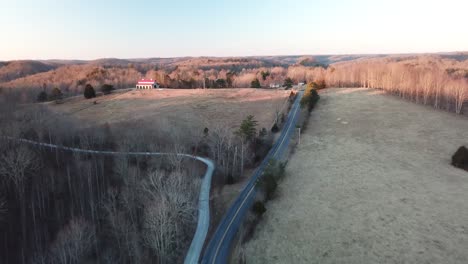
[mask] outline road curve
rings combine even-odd
[[[258,168],[255,171],[251,178],[235,201],[228,210],[221,221],[211,239],[204,253],[202,261],[203,264],[227,263],[228,257],[230,252],[231,244],[247,212],[253,203],[257,192],[256,183],[262,175],[265,168],[271,159],[280,159],[289,142],[297,121],[300,104],[303,92],[299,92],[292,107],[280,136]]]
[[[184,262],[186,264],[197,263],[199,259],[206,237],[209,227],[210,217],[209,208],[210,210],[209,204],[211,181],[214,170],[214,163],[209,159],[188,154],[157,152],[123,152],[111,151],[91,150],[75,148],[52,144],[39,142],[26,139],[19,139],[11,137],[3,137],[7,139],[48,148],[69,151],[77,153],[99,154],[104,155],[121,155],[144,156],[155,156],[176,155],[180,157],[185,157],[194,159],[200,161],[206,165],[207,169],[202,181],[198,202],[198,217],[197,228]]]

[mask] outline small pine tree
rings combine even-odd
[[[255,119],[253,115],[249,115],[246,119],[243,120],[238,131],[235,133],[245,140],[250,141],[251,141],[255,138],[256,134],[256,127],[258,123]]]
[[[95,91],[92,85],[88,84],[85,87],[84,92],[84,96],[86,99],[90,99],[96,97]]]
[[[251,83],[251,88],[261,88],[260,82],[259,82],[258,78],[255,78]]]
[[[285,79],[283,86],[287,87],[288,88],[292,88],[294,82],[293,81],[290,77],[289,77]]]

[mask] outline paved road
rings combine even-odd
[[[208,231],[210,218],[209,209],[209,200],[211,181],[214,169],[214,163],[209,159],[188,154],[187,154],[156,152],[121,152],[111,151],[89,150],[69,147],[45,143],[24,139],[18,139],[10,137],[5,137],[8,139],[38,146],[56,149],[69,151],[77,153],[85,153],[107,155],[122,155],[145,156],[154,156],[175,155],[195,159],[204,163],[207,167],[201,186],[199,197],[198,210],[198,219],[196,231],[185,259],[184,263],[197,263],[201,253],[206,237]]]
[[[232,242],[246,214],[254,201],[257,192],[256,183],[263,173],[263,171],[271,159],[281,159],[283,152],[287,147],[292,134],[295,130],[295,126],[297,121],[300,104],[303,93],[299,92],[292,107],[279,138],[253,175],[233,204],[224,216],[212,237],[203,256],[202,263],[227,263],[228,258],[230,251]]]

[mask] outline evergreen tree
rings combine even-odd
[[[260,82],[259,82],[258,78],[255,78],[251,83],[251,88],[261,88]]]
[[[288,88],[292,88],[293,84],[293,80],[289,77],[285,79],[283,86],[284,86]]]
[[[95,91],[92,85],[88,84],[85,87],[84,92],[84,96],[86,99],[90,99],[96,97]]]
[[[253,115],[249,115],[246,119],[243,120],[238,131],[235,133],[245,140],[250,141],[251,141],[255,138],[256,134],[256,127],[258,123],[255,119]]]

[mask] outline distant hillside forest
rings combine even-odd
[[[117,89],[133,87],[138,79],[143,78],[155,79],[164,88],[226,88],[261,87],[268,88],[271,84],[284,85],[287,79],[294,83],[319,81],[324,82],[329,86],[346,87],[367,87],[384,89],[408,99],[459,113],[462,109],[468,93],[468,53],[449,53],[447,54],[400,55],[351,55],[329,56],[286,56],[221,58],[207,57],[194,58],[142,59],[125,60],[117,59],[104,59],[93,61],[16,61],[0,63],[0,87],[2,92],[13,92],[21,101],[32,101],[36,99],[39,92],[44,91],[49,94],[54,88],[58,88],[64,96],[82,94],[87,83],[97,88],[107,83]]]

